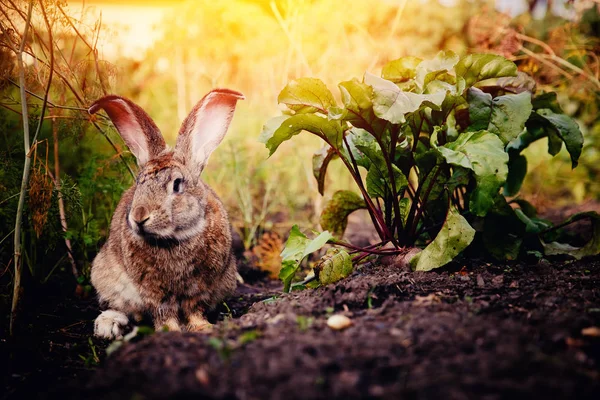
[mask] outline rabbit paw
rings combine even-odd
[[[191,316],[190,315],[187,326],[187,331],[192,332],[209,332],[212,328],[212,324],[206,320],[202,314],[195,314]]]
[[[94,334],[99,337],[109,339],[121,339],[125,326],[129,323],[127,316],[123,313],[119,311],[109,309],[102,312],[96,319],[94,325]]]
[[[180,328],[179,320],[176,318],[168,318],[163,321],[155,321],[155,331],[159,331],[180,332],[181,330],[181,326]]]

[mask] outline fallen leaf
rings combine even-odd
[[[278,279],[278,278],[282,263],[281,253],[283,248],[283,242],[280,236],[275,232],[266,232],[258,241],[257,245],[253,248],[252,252],[257,258],[256,266],[260,269],[269,273],[269,277],[272,279]]]
[[[346,251],[335,248],[331,248],[327,252],[313,267],[315,275],[320,283],[325,285],[336,282],[350,275],[353,271],[353,266],[351,256]]]

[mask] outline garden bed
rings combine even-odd
[[[67,396],[71,398],[236,398],[240,399],[343,398],[417,398],[421,399],[514,398],[598,398],[600,394],[600,257],[579,261],[542,261],[534,265],[474,262],[466,266],[457,263],[438,272],[411,273],[389,266],[366,266],[339,283],[314,290],[282,294],[279,288],[263,281],[239,287],[237,296],[228,303],[230,316],[219,321],[210,334],[160,333],[128,343],[107,358],[103,351],[108,343],[92,340],[101,361],[95,371],[89,367],[92,350],[87,340],[93,329],[94,302],[75,299],[71,305],[57,305],[52,318],[38,311],[38,329],[31,328],[30,344],[14,366],[22,368],[9,377],[9,394],[15,398]],[[326,323],[328,316],[340,313],[350,317],[353,325],[342,331],[331,330]],[[29,372],[21,369],[29,364]]]

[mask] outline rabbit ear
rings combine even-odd
[[[176,152],[181,154],[186,163],[191,163],[190,167],[200,173],[204,167],[210,155],[221,142],[225,135],[232,119],[237,101],[245,98],[243,94],[229,89],[214,89],[205,96],[193,109],[184,121],[181,127],[175,148]]]
[[[158,128],[152,120],[144,110],[129,100],[116,95],[110,95],[102,98],[93,103],[87,111],[91,114],[96,113],[99,109],[103,109],[108,115],[132,153],[135,155],[139,166],[143,166],[146,162],[156,156],[165,149],[166,145],[164,140]]]

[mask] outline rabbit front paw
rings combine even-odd
[[[187,331],[192,332],[198,332],[202,331],[205,332],[209,332],[212,328],[212,324],[204,317],[202,313],[198,313],[190,316],[188,320]]]
[[[102,312],[96,319],[94,325],[94,334],[99,337],[109,339],[118,339],[122,338],[125,326],[129,323],[127,316],[123,313],[119,311],[109,309]]]

